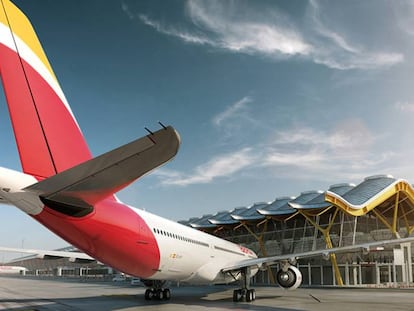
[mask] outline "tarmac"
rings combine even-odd
[[[212,311],[227,310],[256,310],[260,311],[275,310],[316,310],[320,311],[353,310],[375,311],[382,310],[390,310],[397,311],[401,310],[414,311],[414,289],[378,289],[356,288],[300,288],[296,290],[289,291],[276,287],[256,287],[257,295],[256,301],[249,303],[244,302],[236,303],[232,301],[232,292],[235,287],[225,286],[171,287],[172,297],[170,301],[145,301],[144,296],[145,287],[140,286],[132,286],[127,282],[87,282],[79,280],[63,279],[40,279],[25,277],[9,277],[1,276],[0,281],[0,310],[21,311],[42,311],[46,310],[63,311],[98,310],[102,311],[117,310],[166,310],[171,311],[208,310]]]

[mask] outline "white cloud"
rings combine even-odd
[[[167,27],[161,24],[160,22],[152,20],[147,16],[143,14],[137,15],[141,21],[145,24],[155,29],[159,32],[169,35],[177,37],[184,41],[188,43],[198,44],[202,45],[207,44],[212,44],[212,41],[202,35],[198,35],[184,31],[181,31],[172,27]]]
[[[387,171],[386,167],[392,167],[396,154],[387,150],[375,150],[375,144],[380,137],[375,135],[359,120],[346,120],[331,131],[324,131],[309,127],[299,127],[280,131],[275,131],[267,143],[259,143],[255,145],[217,156],[198,166],[190,174],[162,169],[155,172],[164,186],[187,186],[195,184],[205,184],[214,182],[219,179],[228,180],[244,174],[250,173],[258,179],[262,176],[292,179],[307,179],[329,181],[335,180],[346,181],[354,181],[370,175],[381,173],[393,173],[395,170]]]
[[[308,153],[290,152],[292,153],[286,152],[277,152],[277,150],[272,150],[270,149],[268,153],[264,159],[263,165],[268,166],[292,166],[305,168],[306,167],[313,167],[319,164],[326,159],[323,154],[318,152],[312,151]]]
[[[174,26],[163,24],[150,18],[144,14],[139,15],[140,20],[147,25],[152,27],[160,33],[177,37],[188,43],[207,45],[220,49],[238,53],[255,54],[274,57],[300,55],[306,55],[310,53],[311,46],[302,39],[300,34],[291,27],[287,27],[273,23],[269,23],[263,22],[259,19],[255,20],[243,20],[227,10],[232,9],[238,6],[231,6],[227,7],[225,3],[217,1],[187,1],[186,6],[186,10],[193,24],[200,31],[196,31],[194,28],[190,31],[177,30]],[[230,17],[227,13],[234,16]]]
[[[400,63],[404,61],[404,55],[400,53],[371,51],[363,47],[352,44],[341,34],[332,30],[333,28],[326,25],[322,20],[321,8],[317,0],[311,0],[309,3],[309,16],[312,22],[314,32],[311,36],[312,44],[318,48],[313,49],[313,60],[317,63],[323,64],[329,67],[342,70],[353,69],[372,69],[391,66]]]
[[[224,146],[233,145],[244,145],[247,139],[247,136],[251,136],[254,132],[266,130],[267,131],[271,130],[267,124],[261,121],[258,112],[259,107],[255,102],[253,97],[246,96],[241,99],[231,104],[211,118],[211,123],[220,134],[219,139],[215,142]],[[244,133],[244,136],[239,134]]]
[[[169,185],[186,186],[194,184],[202,184],[209,183],[219,178],[229,178],[240,171],[249,167],[255,162],[255,158],[250,148],[245,148],[235,152],[222,155],[215,157],[206,163],[200,165],[194,169],[193,173],[189,174],[183,174],[178,172],[172,171],[158,170],[155,174],[161,177],[163,185]]]
[[[362,121],[358,119],[349,119],[338,123],[335,128],[330,132],[319,130],[309,127],[300,127],[276,132],[274,136],[274,145],[277,146],[290,145],[296,148],[300,148],[324,150],[328,150],[332,152],[343,154],[351,151],[358,154],[363,150],[365,150],[371,146],[375,140],[375,138],[371,132],[366,127]]]
[[[247,97],[244,97],[240,100],[234,103],[222,112],[216,115],[213,119],[213,123],[217,126],[221,126],[223,122],[224,122],[231,119],[238,118],[243,115],[245,111],[248,104],[252,102],[252,100],[250,97],[246,96]]]
[[[326,51],[321,50],[314,54],[314,62],[325,65],[330,68],[342,70],[359,69],[375,69],[379,68],[392,66],[403,62],[405,58],[403,54],[395,53],[377,53],[362,51],[358,53],[342,53],[341,51],[337,51],[337,53],[330,51],[327,54]]]
[[[130,9],[128,5],[124,2],[121,3],[121,8],[123,12],[127,15],[129,19],[133,20],[135,17],[135,16]]]
[[[393,11],[396,16],[397,23],[400,29],[407,34],[413,36],[414,34],[414,2],[412,1],[394,1],[392,7],[391,7]]]
[[[252,20],[240,18],[239,11],[234,3],[225,3],[217,1],[188,1],[186,7],[189,14],[195,24],[201,28],[213,33],[215,37],[214,46],[231,51],[252,54],[258,53],[268,55],[282,54],[289,55],[305,55],[309,53],[311,48],[292,27],[286,27],[281,24],[275,23],[267,23],[254,18]],[[241,7],[243,3],[238,3]]]
[[[355,180],[356,177],[361,178],[377,173],[387,166],[396,155],[392,152],[385,150],[376,150],[375,144],[381,137],[373,134],[360,120],[347,120],[337,125],[332,131],[323,131],[308,127],[301,127],[275,132],[271,141],[264,148],[262,159],[262,165],[271,169],[278,176],[293,179],[336,180]]]
[[[392,66],[404,61],[404,54],[396,52],[372,51],[362,46],[354,44],[342,34],[333,30],[332,25],[327,25],[323,19],[322,8],[317,0],[310,0],[302,29],[294,24],[291,18],[273,6],[265,11],[254,10],[249,2],[187,0],[185,8],[191,23],[187,30],[154,20],[143,14],[137,16],[145,24],[164,34],[176,37],[187,43],[208,46],[228,52],[262,56],[274,60],[279,60],[295,56],[304,59],[335,69],[343,70],[356,69],[373,69]],[[131,18],[131,12],[126,10],[127,15]]]
[[[399,110],[397,111],[408,112],[414,112],[414,103],[404,102],[396,102],[394,105],[395,109]]]

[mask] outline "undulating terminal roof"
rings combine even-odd
[[[256,203],[244,210],[243,210],[237,212],[231,213],[231,217],[235,220],[239,221],[252,222],[259,221],[265,218],[265,216],[264,216],[257,211],[265,207],[269,204],[261,201],[260,203]]]
[[[232,214],[236,214],[241,213],[246,210],[247,210],[247,207],[240,207],[236,208],[232,209],[234,210],[227,211],[223,211],[216,214],[212,217],[209,220],[209,222],[217,226],[226,226],[238,224],[239,222],[232,217]]]
[[[404,221],[410,234],[414,229],[414,189],[408,182],[402,179],[396,179],[389,175],[377,175],[366,178],[357,185],[346,183],[331,185],[327,191],[306,191],[295,197],[278,197],[271,203],[260,202],[247,207],[240,207],[227,211],[222,211],[212,215],[207,215],[197,218],[192,218],[188,221],[179,222],[203,230],[213,230],[225,227],[236,227],[243,223],[260,223],[265,219],[271,219],[283,221],[296,217],[300,211],[313,215],[320,214],[335,206],[350,216],[361,216],[373,212],[376,217],[380,218],[393,217]],[[389,228],[395,230],[395,225],[389,224]]]
[[[326,191],[324,192],[320,192],[317,196],[310,200],[304,203],[294,202],[296,201],[291,201],[288,203],[292,208],[297,209],[322,209],[327,208],[331,206],[331,203],[327,202],[325,199]],[[339,195],[343,195],[356,186],[353,184],[345,183],[341,183],[343,184],[337,184],[330,186],[329,191]]]
[[[215,228],[216,226],[208,221],[213,215],[212,214],[209,214],[205,215],[201,216],[203,217],[191,219],[189,222],[189,225],[194,228],[202,229]]]
[[[295,199],[295,197],[291,197],[285,196],[287,197],[279,197],[277,198],[266,206],[257,210],[257,212],[265,216],[275,219],[279,220],[283,220],[292,215],[297,211],[291,207],[290,207],[288,203],[294,199]]]
[[[339,206],[349,213],[355,216],[359,216],[367,213],[381,203],[397,193],[397,192],[402,191],[407,195],[411,195],[411,199],[413,199],[413,188],[404,180],[400,179],[398,180],[389,175],[378,175],[365,178],[363,182],[359,184],[349,191],[342,195],[327,191],[325,199],[326,201]]]

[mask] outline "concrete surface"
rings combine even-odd
[[[257,300],[252,303],[233,303],[232,298],[233,287],[225,286],[181,287],[171,287],[172,299],[167,302],[152,301],[148,302],[144,300],[144,287],[131,286],[127,283],[95,282],[95,283],[70,280],[43,280],[20,277],[0,277],[0,310],[21,311],[40,311],[49,310],[60,311],[77,310],[99,311],[120,310],[178,310],[182,311],[197,310],[256,310],[260,311],[275,310],[316,310],[320,311],[351,310],[362,310],[367,311],[390,310],[394,311],[405,310],[414,311],[414,289],[380,289],[332,288],[328,289],[308,288],[303,288],[293,291],[287,291],[279,288],[265,287],[256,287],[257,293]]]

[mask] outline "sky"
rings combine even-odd
[[[345,182],[360,183],[367,175],[388,174],[414,182],[413,148],[414,116],[414,2],[373,0],[357,1],[269,1],[265,0],[209,1],[60,0],[13,1],[31,19],[52,66],[93,154],[98,155],[145,135],[144,126],[157,131],[158,121],[174,126],[180,134],[182,142],[176,158],[117,194],[125,203],[173,220],[181,220],[264,201],[269,202],[280,196],[296,196],[306,190],[326,190],[333,184]],[[12,206],[1,205],[0,246],[54,249],[68,244]],[[0,166],[21,170],[4,97],[0,94]],[[9,258],[9,254],[0,254],[0,261]]]

